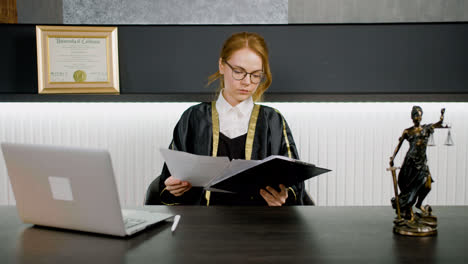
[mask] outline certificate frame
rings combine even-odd
[[[119,75],[118,50],[117,27],[102,27],[98,26],[94,27],[76,26],[43,26],[37,25],[36,29],[37,51],[38,83],[38,94],[119,94]],[[87,74],[87,70],[92,72]]]

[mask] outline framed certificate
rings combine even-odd
[[[117,27],[89,27],[67,26],[36,26],[37,49],[38,65],[38,94],[90,93],[97,94],[119,94],[119,77],[118,56]]]

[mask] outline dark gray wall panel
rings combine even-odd
[[[339,100],[345,102],[348,94],[353,102],[361,95],[366,95],[367,100],[380,100],[377,95],[400,95],[387,98],[405,99],[404,95],[423,94],[428,95],[418,98],[427,98],[439,94],[468,94],[468,23],[432,23],[428,24],[355,24],[313,25],[225,26],[119,26],[119,58],[121,94],[134,96],[148,94],[153,98],[157,95],[182,101],[186,94],[199,98],[200,94],[210,95],[215,87],[206,87],[207,77],[217,70],[217,60],[222,43],[231,33],[245,30],[257,32],[263,35],[269,44],[273,78],[273,83],[267,95],[275,101],[300,101],[318,98],[343,96]],[[0,25],[0,34],[6,38],[0,44],[0,73],[0,94],[37,94],[37,80],[35,34],[34,25]]]
[[[0,42],[0,93],[20,94],[27,93],[37,93],[37,64],[35,26],[27,25],[16,25],[0,24],[0,34],[3,38]]]
[[[311,93],[316,94],[333,93],[451,93],[467,91],[468,83],[468,24],[357,24],[353,25],[307,25],[285,26],[185,26],[119,27],[120,43],[121,55],[120,59],[122,72],[122,91],[132,93],[143,92],[173,93],[206,92],[205,85],[208,75],[217,70],[217,57],[223,41],[231,33],[245,30],[261,33],[270,45],[273,82],[269,92],[274,93]]]

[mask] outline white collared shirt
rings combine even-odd
[[[252,97],[250,97],[237,105],[233,107],[227,102],[220,91],[216,104],[216,108],[219,115],[220,132],[231,139],[246,134],[248,130],[249,122],[250,118],[254,105]]]

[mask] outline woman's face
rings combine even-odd
[[[224,86],[223,95],[228,103],[234,106],[250,97],[256,90],[259,84],[252,83],[250,74],[247,74],[243,80],[237,80],[233,78],[233,70],[238,72],[257,73],[261,73],[263,68],[261,57],[251,50],[247,48],[244,48],[233,53],[231,57],[227,61],[228,65],[220,59],[219,62],[219,72],[224,75]]]

